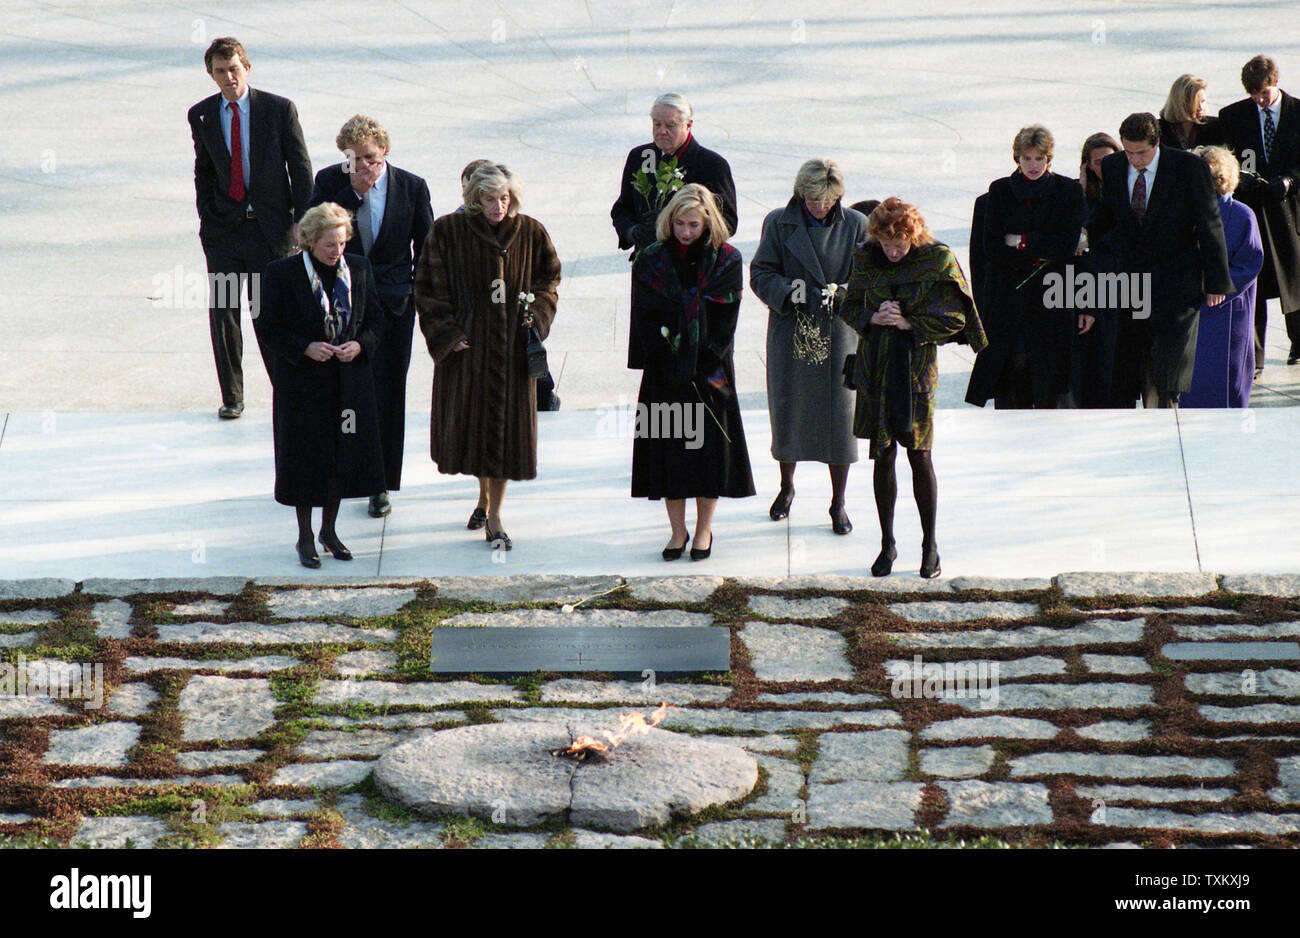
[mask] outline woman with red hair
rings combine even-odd
[[[915,206],[893,196],[874,209],[868,219],[868,239],[855,252],[846,300],[838,314],[861,335],[852,376],[857,392],[854,422],[854,435],[870,441],[870,457],[875,461],[873,483],[882,537],[882,551],[870,568],[873,576],[887,576],[897,555],[892,525],[897,489],[895,462],[898,442],[907,449],[923,534],[920,576],[931,579],[941,572],[935,532],[937,509],[937,483],[931,459],[937,375],[937,345],[956,340],[979,352],[987,343],[968,284],[952,250],[935,240]]]

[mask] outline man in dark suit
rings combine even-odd
[[[737,203],[734,183],[729,165],[722,156],[700,145],[692,136],[693,112],[684,96],[674,93],[658,96],[651,109],[653,141],[634,148],[628,153],[622,175],[620,194],[610,211],[621,249],[633,248],[629,260],[634,259],[638,251],[656,241],[655,230],[657,216],[672,195],[657,196],[652,190],[650,200],[635,189],[633,179],[643,172],[653,186],[661,161],[675,158],[681,184],[698,183],[711,190],[716,196],[730,235],[734,235],[737,227]],[[644,358],[634,330],[630,337],[628,368],[643,368]]]
[[[1130,406],[1140,391],[1144,406],[1176,407],[1179,393],[1190,388],[1201,303],[1216,305],[1234,290],[1229,273],[1226,245],[1215,191],[1207,164],[1190,153],[1159,145],[1159,126],[1153,114],[1139,113],[1128,116],[1119,128],[1123,152],[1109,155],[1101,161],[1102,199],[1088,229],[1090,237],[1099,234],[1117,261],[1119,274],[1126,278],[1129,298],[1143,298],[1128,315],[1121,309],[1115,372],[1118,406]]]
[[[1241,180],[1234,196],[1255,211],[1264,250],[1264,263],[1258,280],[1255,310],[1257,377],[1263,368],[1267,298],[1279,297],[1290,342],[1287,364],[1300,364],[1300,101],[1278,89],[1279,70],[1273,59],[1259,54],[1245,64],[1241,76],[1248,98],[1225,107],[1220,113],[1220,131],[1242,165]]]
[[[240,297],[248,289],[253,317],[258,315],[261,276],[272,259],[290,254],[294,249],[296,221],[307,210],[312,178],[310,162],[294,104],[287,99],[248,87],[251,65],[244,47],[233,37],[215,38],[204,54],[205,68],[221,91],[193,106],[187,114],[195,149],[195,184],[200,238],[206,258],[210,284],[210,330],[222,399],[219,416],[232,420],[243,413],[242,338],[240,324]],[[262,357],[270,375],[270,355],[262,348]]]
[[[311,206],[331,201],[354,213],[357,222],[346,251],[365,256],[371,263],[379,296],[388,313],[388,328],[371,361],[374,377],[387,489],[370,495],[369,514],[380,518],[392,511],[388,492],[400,489],[405,423],[405,399],[415,313],[411,299],[414,266],[433,221],[429,189],[424,179],[386,162],[391,140],[383,126],[372,118],[357,114],[345,123],[336,138],[336,144],[345,157],[344,163],[323,168],[316,176]]]

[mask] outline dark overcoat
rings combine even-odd
[[[1244,172],[1234,198],[1247,205],[1255,212],[1266,257],[1256,286],[1262,298],[1280,297],[1283,312],[1300,312],[1300,100],[1283,92],[1272,153],[1265,160],[1258,106],[1249,98],[1225,107],[1220,113],[1220,125],[1227,145],[1232,149],[1247,171],[1254,166],[1254,175]],[[1280,178],[1290,179],[1290,187],[1284,199],[1268,189],[1267,183]]]
[[[858,461],[857,439],[852,432],[854,393],[844,386],[842,371],[845,357],[854,351],[858,336],[833,312],[843,302],[844,290],[829,310],[822,306],[822,288],[829,283],[847,285],[855,246],[866,239],[867,219],[862,213],[837,205],[828,216],[824,227],[808,227],[801,198],[796,196],[782,209],[773,210],[764,221],[760,243],[750,262],[750,286],[768,307],[766,372],[773,458],[780,462],[817,461],[835,465]],[[793,301],[798,284],[802,311],[808,314],[831,343],[828,358],[819,364],[794,357],[796,318]]]
[[[414,300],[427,348],[434,361],[430,453],[441,473],[516,480],[536,478],[537,450],[536,381],[527,377],[526,356],[527,331],[521,327],[522,309],[517,295],[531,292],[536,297],[531,308],[540,337],[546,339],[555,314],[561,267],[554,247],[543,224],[526,215],[507,216],[494,231],[481,214],[456,211],[436,219],[425,242],[416,271]],[[470,348],[456,353],[451,350],[462,339]]]
[[[1070,346],[1075,310],[1049,308],[1044,302],[1044,277],[1052,273],[1064,274],[1065,265],[1073,261],[1086,214],[1085,196],[1077,180],[1049,172],[1031,184],[1017,173],[993,181],[989,188],[981,237],[988,278],[986,304],[977,306],[990,345],[976,357],[965,400],[982,407],[993,397],[1019,337],[1023,336],[1035,401],[1043,401],[1065,392],[1068,387]],[[1024,249],[1005,244],[1006,234],[1025,235]]]
[[[1116,353],[1116,387],[1129,379],[1134,349],[1145,347],[1150,351],[1151,378],[1157,391],[1180,392],[1189,389],[1194,365],[1199,308],[1207,293],[1233,294],[1218,201],[1207,164],[1196,155],[1160,145],[1155,179],[1149,188],[1146,211],[1141,222],[1131,209],[1127,182],[1128,160],[1124,152],[1113,153],[1102,160],[1102,200],[1091,220],[1090,241],[1098,233],[1121,273],[1150,275],[1150,316],[1143,319],[1121,310]]]
[[[415,314],[411,297],[415,264],[433,221],[428,185],[422,178],[389,164],[387,197],[379,231],[368,253],[364,252],[362,239],[355,228],[346,249],[353,254],[365,254],[371,265],[378,293],[390,317],[387,333],[372,362],[383,445],[386,480],[384,488],[391,491],[399,490],[404,452],[406,389]],[[323,168],[317,175],[311,205],[333,202],[355,213],[362,203],[352,187],[342,163]]]
[[[311,289],[302,254],[274,260],[268,265],[262,290],[260,312],[254,323],[258,337],[274,353],[273,422],[276,467],[275,500],[281,504],[321,506],[335,498],[366,497],[383,489],[384,475],[372,374],[370,363],[384,335],[386,314],[377,296],[370,266],[363,256],[344,254],[352,282],[352,313],[338,346],[355,339],[363,352],[348,363],[334,358],[318,363],[303,354],[310,343],[326,340],[322,309]]]

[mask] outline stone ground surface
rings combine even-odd
[[[18,841],[112,846],[593,848],[778,845],[831,838],[988,837],[1022,845],[1300,845],[1300,576],[1249,580],[1072,574],[1046,581],[938,581],[939,599],[920,601],[883,581],[801,578],[790,587],[722,580],[692,591],[659,590],[647,601],[620,578],[592,606],[630,626],[694,614],[732,632],[731,672],[668,683],[616,681],[603,674],[541,674],[501,683],[475,674],[434,680],[425,662],[432,629],[451,627],[465,612],[525,628],[528,609],[548,608],[564,629],[561,605],[584,583],[547,585],[556,599],[539,601],[536,579],[497,578],[471,594],[424,581],[315,589],[194,580],[175,592],[158,582],[4,582],[0,611],[7,632],[30,640],[3,650],[5,664],[25,668],[27,694],[0,700],[0,837]],[[659,700],[672,703],[658,735],[744,749],[760,770],[719,805],[669,791],[588,792],[558,765],[548,789],[507,755],[500,780],[485,777],[452,811],[418,813],[385,798],[428,768],[408,754],[454,751],[459,729],[487,723],[526,748],[568,742],[573,731],[616,726],[620,712],[649,709]],[[48,696],[49,681],[87,673],[85,663],[102,665],[102,697]],[[199,618],[222,627],[183,642],[165,630]],[[408,753],[397,785],[374,771],[389,753]],[[275,627],[307,612],[328,637]],[[1165,651],[1190,644],[1206,654],[1174,660]],[[686,788],[708,788],[707,766]]]

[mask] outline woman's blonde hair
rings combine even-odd
[[[337,203],[325,202],[309,209],[298,223],[298,248],[309,251],[324,232],[335,227],[344,226],[349,240],[353,233],[353,218],[350,212]]]
[[[1191,122],[1204,123],[1204,119],[1198,120],[1195,115],[1195,104],[1198,93],[1205,90],[1207,86],[1206,81],[1190,74],[1182,74],[1174,81],[1170,89],[1167,99],[1160,112],[1160,117],[1171,123]]]
[[[1034,124],[1021,128],[1013,140],[1013,160],[1017,162],[1024,153],[1032,148],[1042,152],[1048,164],[1054,156],[1054,138],[1050,131],[1043,125]]]
[[[711,247],[716,249],[726,242],[729,234],[714,194],[706,187],[696,182],[684,186],[675,194],[658,216],[656,224],[656,240],[667,242],[673,235],[672,224],[677,216],[684,211],[694,208],[699,210],[703,216]]]
[[[1198,146],[1191,151],[1208,164],[1217,195],[1231,194],[1238,186],[1240,178],[1240,165],[1232,151],[1222,146]]]
[[[914,248],[930,244],[936,241],[916,206],[897,197],[889,197],[874,209],[868,219],[868,239],[873,242],[907,240]]]
[[[373,140],[375,144],[387,153],[390,148],[390,140],[386,129],[376,120],[370,117],[358,114],[347,120],[342,127],[336,137],[336,146],[342,152],[353,151],[368,140]]]
[[[843,174],[835,160],[823,158],[815,158],[807,161],[799,168],[794,184],[794,196],[809,201],[837,201],[841,199],[846,189]]]
[[[517,215],[521,202],[521,189],[518,177],[503,165],[489,163],[474,170],[464,187],[463,197],[466,214],[470,216],[483,215],[480,200],[484,195],[494,195],[506,190],[510,196],[510,203],[507,213],[508,218]]]

